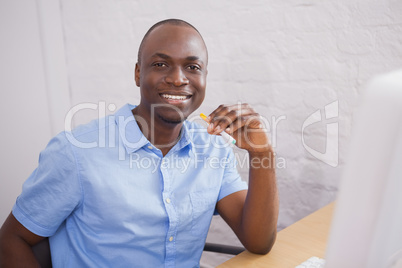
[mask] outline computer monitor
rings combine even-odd
[[[328,243],[325,268],[361,268],[387,268],[402,267],[402,70],[379,76],[371,80],[363,94],[363,101],[357,110],[352,131],[349,156],[342,176]]]

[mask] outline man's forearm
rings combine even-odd
[[[265,152],[253,153],[249,153],[250,158],[249,183],[249,189],[243,209],[243,214],[241,228],[243,236],[242,240],[246,248],[253,253],[265,254],[271,249],[276,237],[276,233],[279,205],[278,194],[276,185],[275,168],[275,159],[273,150],[269,150]]]

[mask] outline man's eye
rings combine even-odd
[[[187,67],[191,70],[200,70],[200,67],[196,65],[191,65]]]
[[[167,65],[163,63],[155,63],[154,66],[159,67],[164,67]]]

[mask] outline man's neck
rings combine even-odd
[[[165,122],[159,118],[155,118],[152,120],[142,113],[138,106],[132,110],[132,112],[140,129],[145,137],[157,148],[161,150],[163,155],[166,155],[173,146],[177,143],[180,138],[180,134],[183,123],[176,124]]]

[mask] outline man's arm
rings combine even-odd
[[[33,246],[45,238],[31,232],[27,229],[10,213],[0,230],[0,267],[40,267],[40,266],[35,257],[32,250],[32,246]]]
[[[263,130],[260,116],[250,107],[246,104],[243,105],[221,106],[210,115],[209,120],[211,123],[208,129],[209,133],[216,134],[224,130],[233,136],[237,141],[237,146],[249,152],[249,187],[248,191],[240,191],[232,194],[220,200],[217,204],[217,210],[222,217],[234,231],[246,249],[253,253],[261,254],[265,254],[269,252],[275,242],[279,205],[275,174],[275,166],[274,153],[265,131]]]

